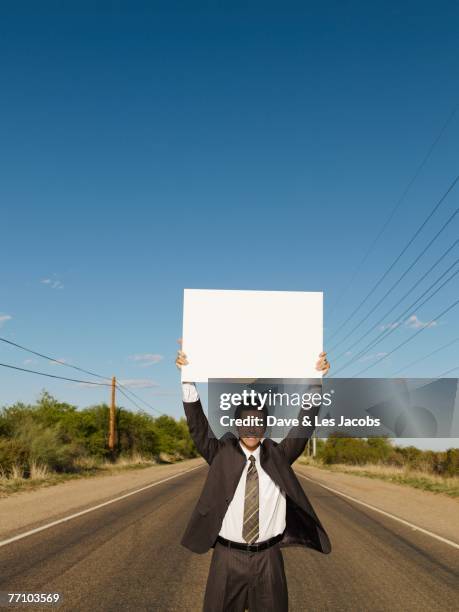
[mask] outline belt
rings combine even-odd
[[[247,544],[228,540],[219,535],[216,540],[216,541],[229,548],[233,548],[238,550],[242,550],[248,552],[258,552],[270,548],[281,540],[284,534],[280,534],[264,541],[251,544]]]

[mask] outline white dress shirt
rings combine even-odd
[[[188,402],[194,402],[199,399],[199,395],[194,382],[182,382],[182,391],[183,401]]]
[[[286,526],[286,499],[285,494],[263,469],[260,463],[260,445],[251,453],[243,444],[239,442],[240,447],[246,456],[247,460],[235,492],[224,517],[219,535],[229,540],[237,542],[245,542],[242,536],[246,478],[250,462],[247,458],[252,454],[255,458],[255,465],[258,473],[259,485],[259,536],[256,541],[264,541],[282,533]],[[188,383],[182,382],[183,400],[187,402],[197,401],[199,396],[194,383]]]

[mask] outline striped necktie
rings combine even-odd
[[[245,492],[244,513],[244,518],[242,534],[244,540],[249,543],[255,542],[259,536],[259,482],[257,469],[255,465],[255,457],[251,454],[249,457],[250,464],[247,471]]]

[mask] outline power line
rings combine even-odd
[[[152,406],[151,406],[144,400],[138,396],[133,392],[125,386],[118,382],[117,387],[120,392],[140,410],[143,411],[144,409],[135,402],[132,398],[128,396],[126,392],[130,393],[134,397],[145,404],[149,409],[156,412],[162,416],[163,414],[158,410]]]
[[[454,367],[442,373],[435,378],[443,378],[447,376],[449,374],[454,371],[459,370],[459,366]]]
[[[411,310],[410,316],[414,315],[414,308],[422,308],[431,299],[447,284],[459,273],[459,269],[456,271],[423,301],[419,304],[416,304],[455,266],[458,260],[457,260],[429,287],[413,302],[396,318],[398,322],[402,321],[409,311]],[[371,341],[349,362],[340,369],[342,369],[354,362],[367,352],[372,349],[378,344],[394,332],[398,328],[398,324],[388,329],[384,329],[376,338]]]
[[[142,398],[131,390],[131,389],[126,386],[119,383],[124,389],[127,392],[139,401],[143,403],[146,407],[157,412],[161,414],[157,409],[152,406]]]
[[[403,371],[421,362],[439,352],[447,348],[459,340],[459,336],[426,355],[395,371],[391,376],[393,377]]]
[[[391,355],[399,349],[411,341],[426,329],[432,322],[437,321],[442,318],[445,314],[451,310],[459,304],[459,298],[449,306],[438,315],[429,321],[426,326],[422,327],[414,334],[404,341],[398,345],[391,351],[383,356],[375,362],[371,364],[356,374],[355,377],[359,376],[363,373],[372,368],[385,359]]]
[[[108,380],[110,377],[100,375],[94,372],[62,361],[31,349],[2,337],[0,337],[0,341],[40,357],[52,362],[62,365],[105,380]]]
[[[67,363],[40,352],[34,350],[14,342],[0,336],[0,341],[47,360],[85,373],[107,381],[111,378],[97,373],[72,364]],[[72,379],[34,371],[5,364],[0,364],[1,365],[22,371],[34,373],[54,378],[77,382],[82,382],[94,385],[99,385],[103,384],[107,386],[111,386],[110,382],[104,383],[93,383],[89,381],[82,381],[78,379]],[[141,410],[143,410],[137,404],[122,391],[121,387],[146,405],[148,408],[161,414],[158,410],[151,406],[144,400],[125,387],[125,386],[118,382],[117,385],[120,391],[125,397],[131,401]]]
[[[88,384],[98,386],[112,386],[108,383],[103,383],[71,378],[63,377],[29,369],[23,368],[9,364],[0,363],[0,366],[3,367],[29,373],[33,373],[39,375],[51,378],[80,383]]]
[[[3,367],[19,371],[38,375],[55,379],[98,386],[110,387],[112,383],[104,383],[84,380],[64,377],[43,372],[33,370],[16,366],[10,364],[0,363],[0,367]],[[137,396],[125,387],[117,383],[117,387],[120,392],[140,410],[144,409],[139,405],[122,390],[124,389],[139,399],[152,410],[158,412],[158,414],[162,415],[162,413]]]
[[[459,269],[457,270],[429,296],[422,302],[416,306],[416,303],[442,279],[451,269],[458,262],[456,261],[429,287],[396,318],[401,321],[408,311],[415,307],[420,308],[426,304],[431,299],[447,284],[459,273]],[[394,332],[398,327],[398,325],[388,330],[386,329],[381,332],[376,338],[371,341],[347,363],[340,368],[335,373],[339,372],[356,362],[357,360]]]
[[[389,316],[400,303],[414,290],[445,256],[448,253],[444,253],[426,273],[406,292],[404,296],[397,301],[378,321],[352,344],[344,351],[338,355],[337,360],[347,353],[371,333],[385,318]],[[455,265],[459,262],[457,258],[439,277],[412,302],[389,326],[393,325],[403,317],[409,310],[415,306],[417,302],[423,298],[436,284],[440,282],[449,271],[453,269]],[[387,329],[383,330],[382,334],[386,333]],[[380,334],[377,338],[378,338],[382,335]]]
[[[344,355],[358,344],[386,318],[390,315],[393,311],[430,273],[449,253],[459,242],[459,239],[456,240],[440,257],[429,269],[403,296],[366,332],[345,351],[344,351],[333,359],[336,361]]]
[[[420,174],[446,129],[454,117],[459,107],[459,105],[456,105],[451,112],[436,138],[430,146],[425,156],[417,168],[413,176],[402,193],[395,205],[386,221],[367,251],[360,263],[357,267],[351,279],[342,292],[338,296],[330,310],[329,316],[331,316],[340,300],[345,294],[354,281],[382,235],[392,220],[395,214],[403,202],[409,191]]]
[[[118,383],[116,386],[118,390],[123,396],[134,404],[139,410],[143,411],[143,409],[133,400],[127,395],[119,385]]]
[[[441,198],[438,201],[417,230],[402,250],[389,267],[379,279],[366,296],[352,312],[338,329],[331,337],[330,340],[334,338],[356,314],[381,284],[392,270],[426,225],[453,189],[459,180],[459,175],[457,175]]]
[[[358,322],[345,337],[332,347],[330,351],[334,350],[353,334],[355,330],[359,328],[390,294],[413,268],[451,222],[452,222],[459,211],[459,206],[450,216],[427,245],[404,272],[390,288],[370,310],[365,317]]]

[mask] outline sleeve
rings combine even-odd
[[[304,451],[308,440],[310,439],[315,428],[315,419],[319,412],[321,405],[311,407],[309,410],[301,409],[298,415],[299,425],[291,428],[287,436],[279,443],[278,447],[283,453],[290,464],[292,464]],[[304,416],[309,416],[311,425],[305,426],[301,424]],[[320,385],[311,387],[320,392],[321,392],[323,386]]]
[[[199,395],[196,386],[194,382],[182,382],[182,396],[184,402],[194,402],[199,399]]]
[[[221,443],[215,436],[209,424],[205,414],[194,383],[182,383],[188,387],[182,388],[183,394],[183,404],[190,434],[198,451],[207,463],[211,464],[220,447]]]

